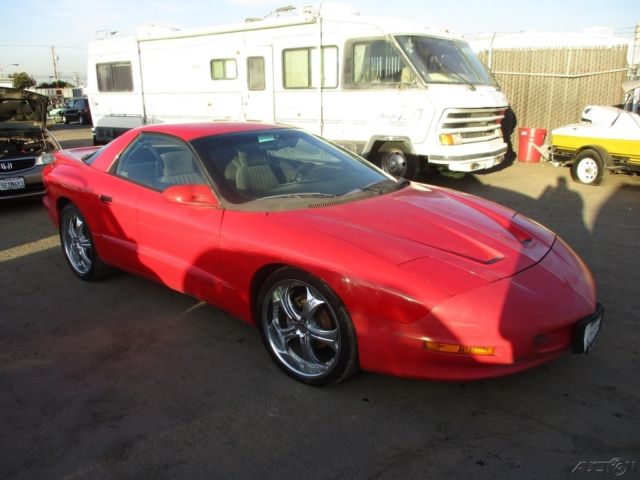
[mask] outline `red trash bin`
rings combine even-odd
[[[541,154],[535,147],[536,146],[541,147],[544,143],[544,141],[548,130],[541,128],[519,128],[518,158],[519,162],[536,163],[540,162]]]

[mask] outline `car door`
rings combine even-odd
[[[211,186],[197,157],[190,147],[183,141],[172,136],[157,134],[150,134],[145,136],[148,144],[162,163],[162,174],[159,178],[155,189],[146,189],[140,192],[137,201],[138,247],[139,260],[146,270],[151,271],[158,280],[175,289],[213,302],[221,285],[216,272],[219,261],[219,236],[224,210],[218,207],[171,202],[163,194],[164,190],[175,185],[204,185]]]
[[[104,173],[100,180],[97,195],[100,211],[100,240],[103,246],[105,260],[116,266],[148,276],[155,277],[140,261],[139,248],[139,232],[137,218],[137,206],[140,195],[148,191],[157,192],[159,187],[157,185],[162,172],[161,160],[149,146],[144,135],[138,135],[125,149],[109,172]]]

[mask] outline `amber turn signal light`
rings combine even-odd
[[[489,356],[495,354],[495,347],[487,346],[470,346],[437,342],[426,340],[423,343],[425,349],[429,351],[444,353],[464,354],[471,355]]]

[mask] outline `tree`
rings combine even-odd
[[[70,83],[65,81],[60,80],[59,81],[47,82],[43,82],[41,83],[36,87],[41,88],[57,88],[74,87],[74,85]]]
[[[34,87],[36,85],[36,81],[29,74],[25,72],[19,72],[9,75],[13,82],[13,87],[19,89],[25,89],[30,87]]]

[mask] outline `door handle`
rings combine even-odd
[[[112,198],[112,197],[105,195],[99,195],[98,197],[101,202],[104,203],[111,203],[113,199]]]

